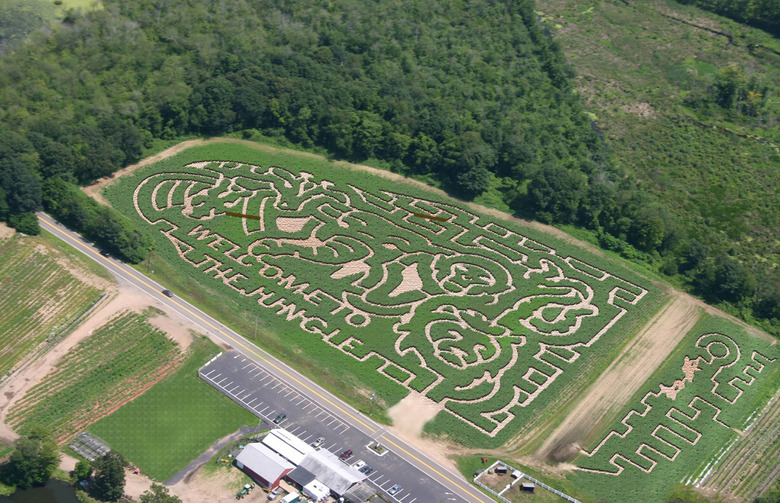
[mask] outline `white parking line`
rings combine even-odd
[[[243,366],[241,370],[243,370],[252,365],[252,363],[248,363],[250,364],[246,364],[244,367]]]
[[[261,411],[260,412],[262,415],[265,411],[265,410],[269,408],[271,406],[267,406]]]
[[[383,478],[384,476],[382,475],[380,475],[375,478],[377,479],[374,479],[371,481],[378,485],[379,484],[379,480]]]
[[[257,400],[256,396],[255,398],[254,398],[249,402],[245,404],[248,406],[250,406],[253,402]]]
[[[321,409],[320,413],[315,416],[315,418],[319,417],[321,415],[326,411],[322,410]]]
[[[296,427],[296,428],[292,430],[287,430],[290,431],[291,433],[295,433],[296,430],[300,428],[300,426]]]
[[[416,497],[411,500],[410,501],[409,503],[413,503],[415,502],[417,498]]]
[[[309,442],[307,441],[314,435],[309,435],[304,439],[305,442]]]
[[[308,405],[304,406],[302,410],[304,410],[304,411],[313,404],[310,402]]]
[[[408,494],[399,500],[399,501],[403,502],[404,499],[410,496],[411,493]]]
[[[272,388],[270,389],[276,389],[279,385],[283,384],[281,382],[277,382],[277,384]]]
[[[229,386],[233,384],[233,381],[229,381],[231,382],[229,383],[223,387],[226,389]]]

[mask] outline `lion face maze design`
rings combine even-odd
[[[559,257],[554,249],[454,205],[387,191],[372,192],[353,185],[340,186],[305,172],[222,161],[205,161],[188,164],[180,171],[153,174],[142,180],[133,193],[135,208],[144,220],[160,229],[184,261],[244,296],[348,355],[362,361],[379,358],[378,371],[409,389],[419,391],[486,435],[494,436],[511,422],[519,408],[528,407],[576,360],[648,293],[646,289],[572,257]],[[227,216],[227,211],[259,216],[259,220]],[[446,221],[421,218],[414,213],[440,217]]]

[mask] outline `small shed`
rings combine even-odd
[[[499,475],[503,475],[507,473],[508,473],[508,469],[506,466],[502,465],[498,465],[497,467],[496,465],[495,472]]]
[[[521,484],[521,488],[520,489],[525,492],[529,492],[533,493],[535,489],[535,484],[526,482]]]
[[[303,494],[310,497],[314,501],[323,501],[327,499],[330,494],[330,490],[322,483],[315,479],[303,487]]]

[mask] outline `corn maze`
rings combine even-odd
[[[367,365],[404,388],[422,393],[470,427],[492,438],[540,401],[552,401],[557,390],[567,384],[567,370],[578,367],[622,317],[643,304],[648,289],[546,245],[453,204],[390,190],[373,190],[288,169],[222,161],[198,161],[134,180],[133,204],[140,218],[157,228],[182,262],[244,299],[249,299],[264,313],[273,313],[288,327],[296,325],[309,336]],[[125,189],[115,197],[129,197]]]
[[[653,388],[643,394],[636,405],[592,449],[584,449],[577,461],[577,470],[585,475],[581,478],[602,488],[613,487],[610,501],[635,501],[639,494],[648,501],[659,499],[650,497],[655,490],[662,499],[665,489],[677,482],[698,486],[700,480],[706,479],[726,449],[748,431],[756,414],[749,411],[763,408],[765,404],[761,399],[762,389],[773,386],[772,380],[776,381],[778,353],[777,346],[768,343],[758,344],[752,339],[732,337],[718,332],[709,332],[697,337],[686,353],[666,366],[660,379],[646,385]]]

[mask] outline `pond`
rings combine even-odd
[[[80,503],[75,494],[75,492],[71,486],[64,482],[56,480],[49,480],[44,487],[36,487],[25,490],[18,490],[9,497],[4,496],[0,496],[0,503]]]

